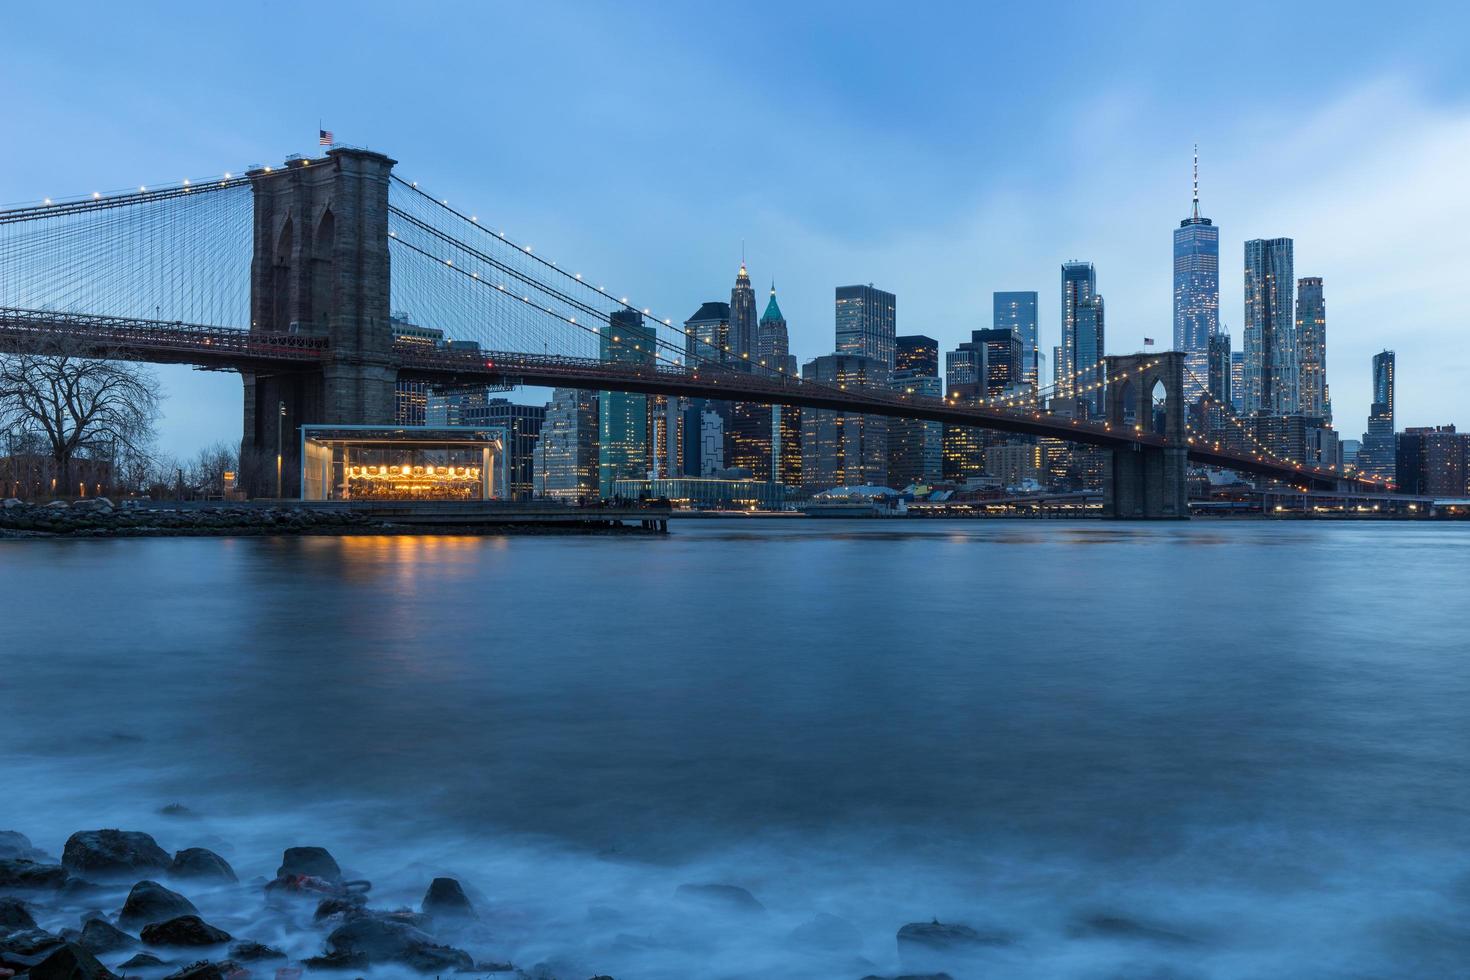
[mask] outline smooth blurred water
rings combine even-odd
[[[619,977],[850,977],[899,971],[896,928],[933,917],[1015,932],[1017,944],[950,970],[957,977],[1470,977],[1470,525],[1423,524],[683,521],[668,538],[335,538],[24,541],[0,543],[0,716],[0,820],[55,853],[72,830],[115,825],[154,832],[166,847],[225,841],[242,876],[273,873],[282,846],[319,842],[377,885],[374,897],[416,904],[432,869],[460,875],[492,910],[481,956],[557,961]],[[684,881],[747,886],[768,908],[764,916],[714,915],[672,899]],[[1091,934],[1077,923],[1097,914],[1130,918],[1192,940]],[[821,912],[856,927],[823,949],[789,934]],[[172,801],[198,812],[187,822],[158,815]]]

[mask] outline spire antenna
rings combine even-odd
[[[1194,144],[1193,167],[1193,219],[1198,220],[1200,216],[1199,209],[1198,155],[1198,143]]]

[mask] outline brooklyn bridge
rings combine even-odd
[[[318,158],[299,157],[209,179],[0,210],[0,350],[19,351],[60,340],[77,354],[238,372],[244,384],[242,454],[283,460],[287,492],[295,492],[302,424],[385,425],[394,422],[396,382],[415,379],[433,386],[530,385],[718,399],[915,419],[1071,441],[1105,449],[1105,513],[1120,518],[1186,518],[1189,463],[1222,467],[1301,489],[1383,490],[1382,484],[1191,431],[1186,410],[1183,355],[1173,352],[1111,356],[1088,368],[1086,385],[1105,388],[1103,418],[1084,420],[1047,408],[1060,387],[1080,391],[1081,377],[1022,396],[975,404],[895,390],[805,381],[778,367],[690,343],[676,323],[545,256],[394,172],[396,161],[379,152],[339,147]],[[395,340],[391,311],[401,309],[469,344],[443,348]],[[654,329],[618,331],[630,317]],[[249,488],[265,496],[275,485]]]

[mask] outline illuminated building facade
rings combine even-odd
[[[939,344],[935,339],[922,335],[902,335],[895,338],[896,350],[894,376],[895,381],[917,378],[939,378]]]
[[[896,351],[896,295],[869,285],[837,286],[835,295],[836,354],[855,355],[880,361],[891,374],[895,367]]]
[[[486,427],[387,427],[356,425],[302,425],[301,499],[306,500],[369,500],[478,501],[504,498],[504,429]]]
[[[786,487],[780,483],[751,478],[735,478],[732,471],[725,471],[731,475],[724,477],[702,478],[683,477],[668,479],[618,480],[614,489],[617,497],[627,499],[664,498],[676,509],[699,510],[753,510],[776,511],[784,509]]]
[[[1028,480],[1040,481],[1041,472],[1042,450],[1038,445],[1019,440],[988,446],[985,451],[985,471],[987,475],[1000,479],[1005,487],[1017,486]]]
[[[1021,343],[1022,355],[1018,381],[1034,389],[1039,383],[1039,359],[1038,293],[1034,291],[999,291],[993,293],[993,311],[992,328],[997,329],[1010,329]]]
[[[408,380],[400,380],[395,383],[395,423],[400,426],[424,426],[427,420],[427,405],[431,391],[428,382]],[[407,315],[399,313],[389,317],[395,343],[408,344],[431,349],[445,346],[444,332],[436,328],[424,327],[412,323]]]
[[[1062,293],[1061,297],[1062,341],[1058,352],[1060,363],[1056,366],[1057,397],[1064,400],[1076,399],[1088,416],[1102,415],[1105,393],[1101,387],[1086,391],[1101,380],[1103,368],[1099,363],[1105,349],[1105,311],[1103,297],[1097,293],[1095,269],[1091,262],[1072,260],[1061,266]]]
[[[943,479],[943,423],[909,418],[889,418],[888,423],[888,481],[891,486],[901,488],[913,484],[932,483]],[[943,397],[943,382],[934,375],[894,379],[894,389],[919,395],[937,398]]]
[[[511,500],[529,500],[534,494],[536,465],[533,454],[539,441],[547,411],[547,406],[517,404],[501,397],[491,397],[486,389],[431,393],[427,399],[427,424],[431,426],[462,426],[503,428],[509,437],[506,448],[507,488]]]
[[[614,480],[646,478],[649,452],[648,395],[604,390],[599,393],[599,492],[605,498],[612,497]],[[615,311],[599,334],[600,360],[624,363],[655,364],[656,327],[645,323],[642,313],[626,308]]]
[[[683,420],[680,427],[683,441],[681,454],[684,476],[707,476],[715,470],[725,468],[725,432],[730,411],[728,402],[695,398],[682,401]],[[727,364],[732,356],[730,334],[731,309],[729,302],[711,301],[705,303],[684,323],[686,363],[694,367],[704,364]]]
[[[539,439],[533,453],[535,496],[572,502],[594,499],[599,495],[598,458],[598,393],[576,389],[555,389],[544,418]]]
[[[1372,358],[1373,399],[1371,404],[1367,430],[1363,436],[1358,458],[1359,470],[1367,475],[1385,480],[1393,479],[1395,466],[1395,352],[1384,350]]]
[[[1267,239],[1245,242],[1243,379],[1242,408],[1245,414],[1260,412],[1277,416],[1293,415],[1300,412],[1298,350],[1293,305],[1294,263],[1292,238]]]
[[[986,400],[1019,394],[1025,390],[1021,380],[1024,362],[1024,351],[1020,337],[1010,328],[991,328],[971,331],[971,339],[946,354],[945,396],[961,404],[977,405]],[[971,427],[947,425],[943,433],[943,474],[945,479],[966,482],[985,475],[985,448],[1001,439],[997,433]]]
[[[1324,417],[1329,424],[1332,420],[1330,393],[1326,373],[1326,318],[1323,280],[1318,277],[1306,277],[1297,280],[1297,291],[1295,324],[1299,349],[1299,394],[1300,410],[1303,415]]]
[[[1198,154],[1195,150],[1192,211],[1190,218],[1183,219],[1173,233],[1173,350],[1204,355],[1210,340],[1219,330],[1219,229],[1200,213],[1198,176]]]
[[[1463,497],[1470,493],[1470,433],[1458,433],[1454,425],[1430,427],[1409,427],[1396,436],[1396,487],[1399,492],[1448,497]]]
[[[813,492],[843,485],[885,485],[887,481],[887,446],[888,418],[820,409],[807,409],[802,412],[802,485]],[[802,379],[825,385],[856,389],[868,387],[885,388],[890,384],[890,369],[886,363],[873,358],[841,354],[820,356],[804,365]]]

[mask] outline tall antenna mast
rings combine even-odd
[[[1198,155],[1198,143],[1194,144],[1193,167],[1193,219],[1198,220],[1200,216],[1199,209]]]

